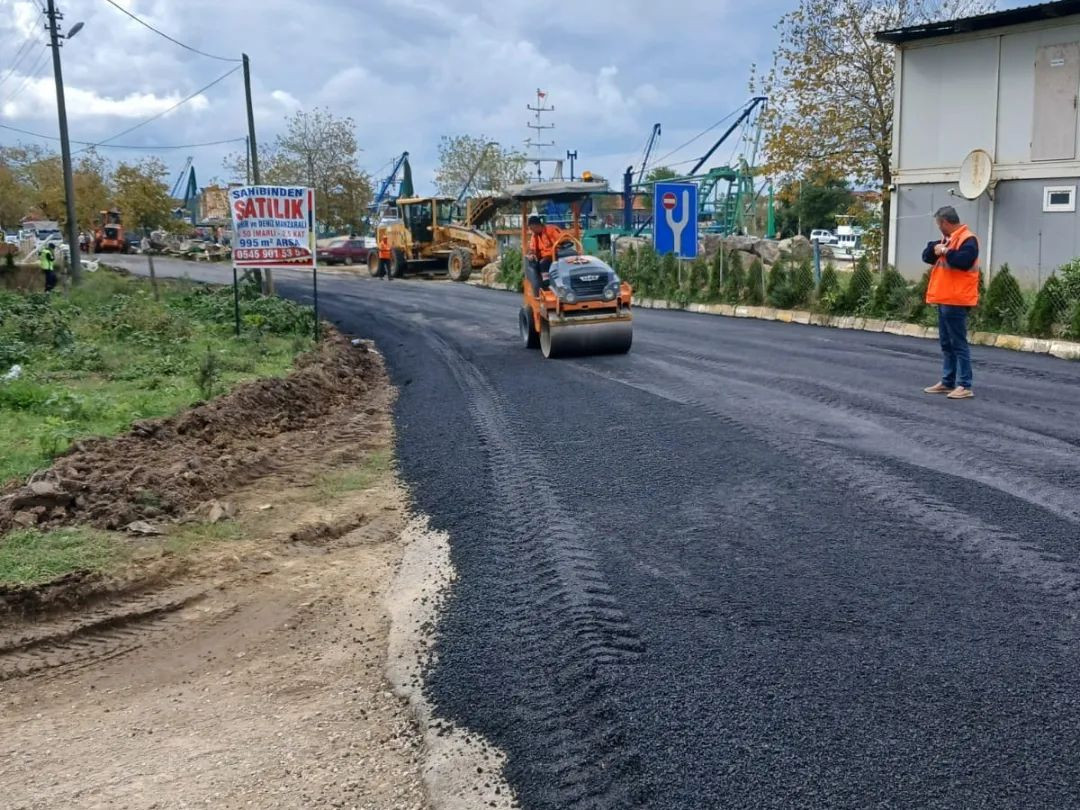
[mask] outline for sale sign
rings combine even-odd
[[[258,185],[233,188],[228,192],[233,225],[233,264],[240,267],[248,266],[261,268],[315,266],[314,205],[313,190],[303,187]]]

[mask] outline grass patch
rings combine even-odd
[[[230,520],[214,524],[206,523],[197,523],[184,525],[170,531],[164,545],[164,550],[168,553],[181,556],[192,552],[207,544],[225,542],[233,542],[243,538],[246,533],[245,528],[237,522]]]
[[[287,374],[297,354],[311,347],[311,310],[278,298],[262,298],[254,288],[244,288],[244,329],[239,339],[233,333],[231,288],[217,290],[188,283],[159,282],[161,298],[155,301],[147,280],[101,271],[88,275],[68,296],[0,292],[0,375],[17,362],[24,370],[19,380],[0,382],[0,485],[44,467],[79,438],[120,434],[135,421],[172,415],[198,401],[226,392],[241,382]]]
[[[391,468],[391,456],[388,450],[375,450],[360,465],[330,471],[317,477],[314,484],[314,490],[320,503],[332,501],[346,494],[369,489]]]
[[[31,529],[9,532],[0,543],[0,586],[31,586],[41,584],[75,571],[102,572],[120,565],[129,558],[131,550],[115,537],[106,533],[83,528],[67,528],[46,532]]]

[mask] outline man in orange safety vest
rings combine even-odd
[[[966,225],[962,224],[956,210],[951,206],[944,206],[935,213],[935,221],[944,238],[929,243],[923,253],[923,261],[932,265],[925,301],[938,307],[939,338],[943,354],[943,372],[941,381],[923,390],[929,394],[944,394],[950,399],[965,399],[973,397],[972,385],[973,377],[970,350],[967,337],[967,324],[969,311],[978,304],[979,272],[979,246],[977,238]]]

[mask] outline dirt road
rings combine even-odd
[[[327,413],[319,425],[261,439],[261,469],[244,476],[251,484],[218,492],[237,517],[216,525],[183,525],[162,545],[133,539],[140,560],[131,572],[118,572],[118,587],[135,588],[58,615],[20,622],[7,615],[0,623],[0,782],[4,808],[354,808],[416,810],[428,807],[421,772],[421,727],[387,680],[390,588],[404,550],[406,499],[390,466],[392,435],[388,412],[392,397],[384,373],[367,378],[364,399]],[[203,443],[234,460],[237,450],[222,435],[205,432]],[[125,461],[129,468],[151,462],[132,453]],[[177,544],[197,545],[177,557]]]
[[[395,411],[402,472],[434,527],[447,531],[458,579],[439,624],[438,661],[427,682],[441,716],[483,734],[506,751],[508,778],[529,808],[871,807],[1066,807],[1080,805],[1080,662],[1077,619],[1080,568],[1080,366],[1049,358],[975,347],[977,399],[955,403],[921,394],[939,372],[938,348],[928,340],[673,313],[638,312],[630,356],[549,362],[516,346],[516,297],[447,284],[326,278],[321,286],[324,313],[348,330],[380,341],[401,394]],[[308,284],[280,277],[283,293],[305,299]]]

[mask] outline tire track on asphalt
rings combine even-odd
[[[469,412],[483,445],[494,494],[490,507],[497,515],[490,545],[507,550],[519,564],[506,575],[514,579],[511,632],[519,633],[524,664],[539,675],[534,693],[523,697],[522,718],[550,756],[527,764],[532,776],[548,786],[543,807],[613,809],[639,806],[644,800],[639,753],[630,745],[607,687],[621,664],[636,660],[642,652],[641,641],[606,582],[592,547],[592,539],[569,515],[565,506],[542,484],[548,474],[540,460],[517,438],[508,421],[508,405],[483,374],[446,341],[429,332],[426,341],[450,370],[465,395]]]
[[[655,362],[653,382],[603,372],[587,364],[579,364],[583,369],[608,379],[699,410],[820,472],[938,537],[948,540],[996,567],[1000,572],[1038,589],[1064,603],[1073,604],[1080,600],[1080,571],[1060,556],[1031,545],[1021,537],[927,493],[904,478],[886,469],[883,464],[853,454],[814,439],[812,434],[798,435],[792,431],[792,413],[785,413],[778,419],[775,413],[761,407],[759,398],[724,390],[722,409],[715,400],[705,399],[699,387],[702,374],[691,374],[671,364]]]
[[[913,419],[900,410],[858,391],[841,391],[829,385],[787,375],[757,372],[695,354],[686,354],[681,357],[673,357],[670,362],[691,370],[695,367],[688,359],[723,372],[726,383],[734,380],[760,389],[769,388],[772,395],[789,401],[788,416],[795,417],[804,413],[797,405],[799,398],[808,399],[824,407],[832,422],[840,421],[845,428],[862,427],[864,436],[874,436],[875,432],[886,431],[895,439],[890,442],[875,441],[874,449],[916,466],[980,483],[1006,494],[1019,497],[1064,519],[1080,525],[1080,499],[1073,491],[1039,478],[1034,481],[994,463],[990,458],[1022,455],[1015,440],[996,435],[997,447],[982,443],[983,455],[978,455],[951,439],[957,424],[940,424],[941,431],[929,432],[925,420]],[[1059,463],[1070,465],[1079,473],[1080,454],[1066,443],[1041,437],[1041,452],[1059,457]],[[964,435],[971,438],[972,420],[962,423],[970,431]],[[842,421],[835,418],[837,413],[844,415]],[[877,420],[867,419],[868,415],[877,416]]]

